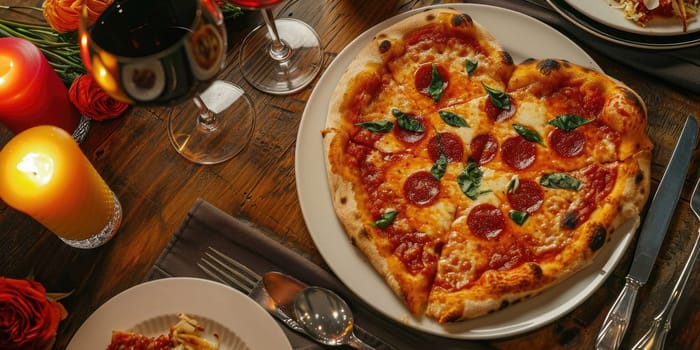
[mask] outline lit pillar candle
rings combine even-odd
[[[85,156],[70,134],[59,128],[52,126],[39,126],[28,129],[13,137],[0,152],[0,197],[10,206],[32,217],[65,241],[83,241],[91,238],[108,226],[115,215],[115,210],[119,208],[119,216],[115,226],[121,221],[121,207],[108,186]],[[117,227],[112,227],[113,231],[108,233],[107,241],[116,231]],[[90,248],[94,246],[86,246],[80,248]]]
[[[69,101],[68,90],[56,72],[52,68],[39,48],[27,40],[14,37],[0,38],[0,122],[16,134],[31,127],[41,125],[52,125],[57,126],[71,133],[76,129],[80,118],[79,112]]]

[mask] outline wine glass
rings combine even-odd
[[[134,105],[173,106],[169,109],[168,126],[169,140],[178,153],[190,161],[200,164],[214,164],[228,160],[245,148],[253,132],[255,121],[255,113],[252,102],[241,88],[231,83],[214,79],[223,67],[227,48],[226,32],[222,13],[214,0],[115,0],[96,20],[94,24],[90,23],[91,14],[86,4],[83,8],[80,27],[80,47],[84,64],[104,91],[115,99]],[[188,99],[193,100],[189,107],[181,102]]]
[[[239,62],[241,71],[245,79],[257,89],[271,94],[280,95],[295,93],[307,86],[317,75],[321,69],[323,52],[318,35],[313,28],[304,22],[293,18],[286,18],[274,19],[271,7],[285,0],[227,0],[245,9],[261,10],[265,24],[257,27],[246,36],[240,49]]]

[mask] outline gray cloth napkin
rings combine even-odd
[[[331,289],[343,297],[352,308],[357,326],[370,333],[355,332],[361,339],[381,350],[427,349],[432,348],[449,350],[454,349],[487,349],[491,348],[482,342],[450,339],[428,334],[410,329],[380,314],[360,300],[350,291],[332,274],[300,255],[267,236],[263,231],[248,222],[234,218],[202,199],[198,199],[190,210],[186,218],[147,275],[145,281],[170,277],[190,277],[209,278],[195,266],[209,245],[214,247],[244,264],[259,274],[271,271],[278,271],[286,273],[310,285],[322,286]],[[295,350],[326,349],[340,349],[337,347],[323,347],[301,335],[290,330],[281,325]]]
[[[464,2],[485,4],[497,6],[513,10],[536,18],[563,32],[576,41],[620,63],[634,68],[646,75],[660,79],[674,86],[695,94],[700,94],[700,46],[686,48],[665,50],[643,49],[630,47],[604,40],[583,30],[557,13],[543,0],[465,0]],[[517,32],[517,27],[512,29]]]

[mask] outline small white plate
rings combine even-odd
[[[303,216],[314,242],[327,263],[344,284],[367,303],[383,314],[409,327],[430,333],[452,338],[467,339],[485,339],[511,336],[535,329],[561,317],[582,303],[599,288],[624,254],[636,230],[638,219],[629,222],[612,235],[612,239],[599,253],[592,265],[540,295],[484,317],[445,326],[425,317],[418,319],[412,317],[405,306],[395,295],[358,249],[352,245],[336,216],[333,206],[326,173],[321,131],[325,126],[330,98],[344,70],[357,54],[376,33],[400,20],[425,9],[421,8],[395,16],[369,29],[344,48],[324,73],[307,102],[298,132],[295,159],[296,183]],[[562,34],[545,24],[531,17],[506,9],[487,5],[467,4],[446,4],[432,7],[450,7],[470,15],[473,19],[486,27],[513,57],[516,63],[528,58],[559,58],[596,69],[601,69],[586,52]]]
[[[688,23],[688,27],[686,32],[684,32],[680,18],[676,17],[656,17],[649,21],[645,26],[641,26],[632,21],[625,18],[623,9],[614,7],[620,4],[614,0],[563,0],[568,4],[585,15],[601,23],[613,28],[631,33],[646,35],[663,36],[688,34],[700,31],[700,22],[697,18]]]
[[[663,50],[685,48],[700,45],[700,21],[696,20],[690,27],[688,33],[683,33],[681,28],[680,33],[674,34],[678,32],[677,27],[673,26],[667,26],[665,31],[649,28],[658,28],[659,24],[652,27],[630,28],[634,24],[627,21],[619,10],[610,8],[602,9],[598,8],[594,10],[589,6],[600,6],[609,0],[590,0],[582,1],[560,0],[547,0],[550,6],[564,18],[581,29],[599,38],[614,43],[636,48]],[[598,14],[603,13],[607,16],[614,16],[615,12],[611,10],[618,10],[620,17],[615,20],[611,19],[604,19]],[[580,11],[588,8],[588,15]]]
[[[232,288],[209,280],[183,277],[160,279],[137,285],[113,297],[95,311],[78,330],[69,343],[67,350],[104,349],[110,344],[112,331],[117,330],[123,331],[130,330],[139,332],[147,336],[156,336],[168,333],[169,328],[177,319],[177,314],[184,313],[195,318],[205,327],[204,338],[212,341],[214,332],[219,335],[220,350],[244,350],[293,349],[281,328],[264,309],[249,298]]]

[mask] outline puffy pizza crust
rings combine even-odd
[[[651,144],[646,134],[646,107],[638,95],[622,83],[601,73],[560,60],[530,60],[516,66],[491,35],[470,17],[451,10],[437,9],[419,13],[379,33],[354,59],[343,74],[330,100],[326,128],[322,131],[327,171],[334,207],[347,235],[366,257],[396,295],[405,302],[412,314],[418,316],[424,313],[442,323],[478,317],[538,293],[565,279],[589,264],[617,227],[628,219],[639,214],[648,196]],[[433,246],[425,248],[439,260],[436,266],[427,266],[428,273],[410,273],[405,265],[392,251],[392,244],[383,232],[370,224],[376,220],[366,205],[370,198],[363,188],[359,170],[348,165],[352,160],[346,149],[348,141],[357,136],[356,122],[387,120],[393,107],[406,111],[420,110],[434,126],[438,110],[457,111],[467,116],[473,128],[459,131],[460,137],[469,139],[479,133],[498,129],[481,120],[486,117],[478,110],[485,100],[483,89],[477,95],[468,88],[467,98],[458,99],[452,94],[432,107],[408,90],[406,78],[390,64],[401,59],[407,47],[401,43],[405,34],[426,26],[442,25],[452,21],[467,24],[475,31],[479,41],[488,49],[478,76],[473,77],[480,88],[482,83],[517,96],[535,96],[531,105],[537,106],[537,98],[551,94],[553,90],[572,83],[580,89],[579,93],[611,97],[598,107],[594,98],[591,102],[603,122],[620,135],[620,139],[596,142],[590,156],[582,163],[559,159],[555,170],[576,170],[588,164],[602,164],[619,162],[617,180],[612,191],[585,223],[567,232],[568,246],[553,259],[525,263],[504,271],[489,270],[478,276],[478,280],[468,280],[458,288],[443,288],[439,283],[447,272],[443,259],[453,258],[465,273],[475,272],[469,263],[478,263],[479,245],[460,233],[469,209],[480,201],[458,200],[450,210],[455,216],[449,230],[432,229]],[[401,145],[388,134],[378,145],[385,155],[401,152]],[[488,173],[501,172],[507,168],[498,158],[483,169]],[[545,167],[537,166],[522,173],[534,179]],[[454,181],[459,171],[449,167],[445,177]],[[533,124],[544,131],[548,117]],[[499,204],[496,194],[479,198]],[[387,184],[393,192],[400,193],[401,184]],[[430,221],[416,214],[414,219],[430,226]],[[607,155],[612,144],[617,151],[617,155]],[[420,213],[427,210],[416,209],[412,213]],[[452,187],[444,186],[451,191],[459,191]],[[441,130],[431,130],[431,135]]]

